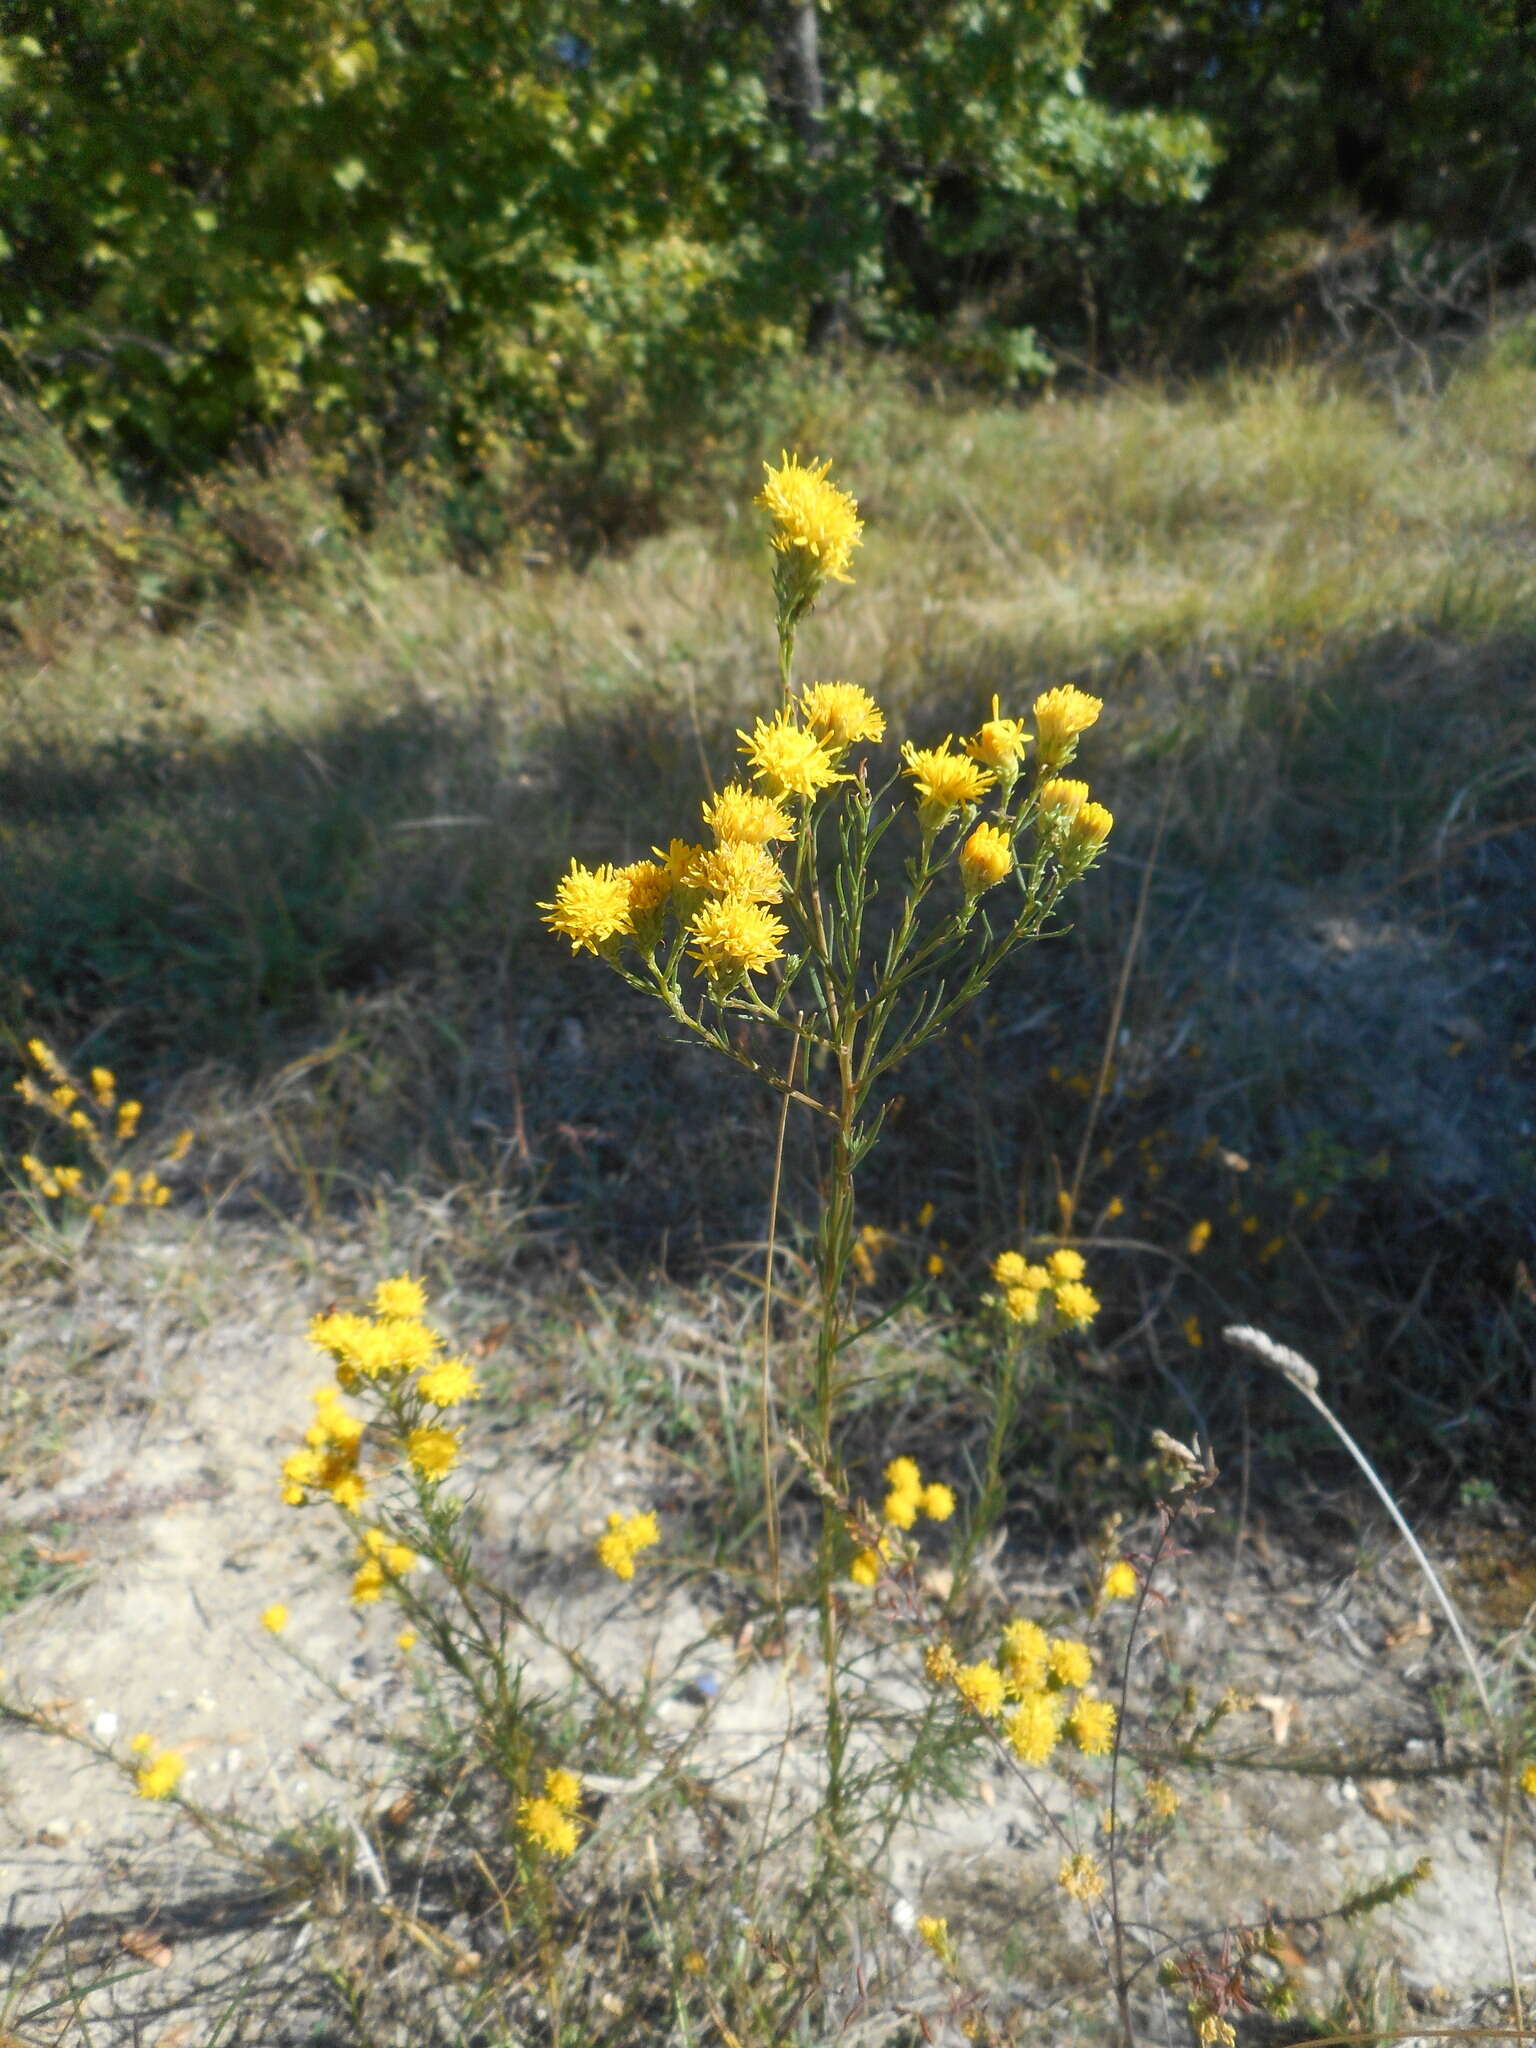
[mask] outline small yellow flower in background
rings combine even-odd
[[[1110,1199],[1103,1213],[1105,1221],[1114,1221],[1125,1213],[1125,1204],[1119,1196],[1115,1196]]]
[[[1182,1327],[1186,1343],[1192,1348],[1202,1348],[1204,1343],[1202,1326],[1198,1315],[1192,1313],[1184,1319]]]
[[[860,544],[862,525],[853,496],[827,481],[830,459],[802,466],[799,456],[782,452],[779,468],[765,462],[765,485],[755,502],[769,513],[774,524],[769,544],[784,556],[799,551],[810,557],[819,576],[844,583],[853,581],[849,569],[853,549]]]
[[[1069,759],[1079,735],[1096,722],[1102,709],[1102,700],[1070,684],[1049,690],[1036,698],[1033,707],[1039,753],[1042,761],[1053,765]]]
[[[884,1470],[883,1476],[888,1487],[894,1492],[917,1494],[921,1490],[922,1482],[920,1469],[916,1461],[907,1456],[899,1456],[888,1463]]]
[[[1017,1619],[1006,1624],[1002,1632],[1001,1664],[1011,1696],[1016,1697],[1039,1690],[1046,1683],[1049,1655],[1049,1643],[1044,1631],[1033,1620]]]
[[[745,841],[727,842],[700,855],[689,871],[688,884],[712,896],[737,898],[751,903],[770,904],[780,901],[786,892],[787,881],[777,862],[765,847]]]
[[[878,1550],[866,1548],[858,1552],[851,1561],[849,1567],[849,1577],[856,1584],[869,1589],[877,1584],[880,1576],[882,1561]]]
[[[996,826],[984,821],[976,826],[961,848],[959,862],[963,888],[968,898],[974,898],[1002,881],[1014,867],[1013,847],[1007,833]]]
[[[932,1225],[936,1215],[936,1206],[933,1201],[927,1200],[920,1207],[916,1221],[916,1228],[920,1231],[925,1231]]]
[[[343,1469],[336,1472],[323,1482],[333,1501],[347,1512],[355,1512],[368,1495],[367,1483],[355,1471]]]
[[[403,1653],[409,1653],[416,1645],[418,1638],[416,1631],[408,1628],[399,1632],[395,1639],[397,1648]]]
[[[561,1811],[569,1814],[575,1812],[580,1804],[581,1792],[581,1779],[575,1772],[559,1767],[553,1767],[545,1771],[544,1794]]]
[[[141,1755],[149,1754],[155,1747],[153,1736],[146,1732],[138,1732],[131,1738],[128,1746],[131,1753]]]
[[[1086,1645],[1074,1639],[1056,1638],[1050,1641],[1048,1649],[1048,1667],[1050,1678],[1059,1686],[1080,1687],[1087,1684],[1092,1674],[1093,1664],[1092,1655]]]
[[[355,1572],[350,1597],[356,1605],[372,1604],[380,1599],[388,1582],[388,1576],[381,1561],[375,1557],[367,1557]]]
[[[432,1405],[442,1408],[453,1406],[475,1398],[479,1392],[479,1384],[472,1367],[463,1358],[450,1358],[436,1362],[418,1375],[416,1384],[421,1396]]]
[[[949,1643],[941,1641],[930,1645],[925,1649],[923,1660],[925,1674],[933,1685],[946,1685],[953,1681],[958,1665],[953,1649]]]
[[[861,687],[846,681],[815,682],[801,693],[800,708],[807,723],[826,747],[837,752],[860,741],[877,742],[884,736],[886,721],[883,713],[870,695]]]
[[[1140,1582],[1134,1567],[1128,1561],[1121,1559],[1109,1566],[1104,1575],[1100,1590],[1100,1597],[1104,1602],[1134,1599],[1139,1592]]]
[[[787,811],[772,797],[737,784],[726,785],[712,804],[707,798],[702,805],[703,821],[713,832],[719,845],[740,843],[764,846],[775,840],[792,840],[795,835],[794,823]],[[673,842],[673,848],[681,847],[683,842]],[[691,856],[699,849],[686,849]]]
[[[439,1481],[453,1469],[459,1457],[459,1436],[456,1432],[430,1425],[421,1425],[406,1432],[405,1445],[407,1458],[416,1471],[431,1482]]]
[[[176,1750],[163,1750],[152,1756],[135,1774],[135,1787],[138,1795],[148,1800],[157,1801],[169,1798],[174,1792],[185,1770],[185,1759]],[[137,1738],[133,1747],[140,1747]]]
[[[792,796],[809,799],[847,777],[838,772],[833,757],[814,732],[798,724],[789,710],[781,708],[770,722],[757,718],[752,734],[737,732],[756,779],[763,783],[770,797]]]
[[[1060,1742],[1061,1720],[1059,1701],[1052,1695],[1041,1691],[1029,1691],[1023,1695],[1015,1709],[1004,1721],[1003,1732],[1018,1759],[1027,1766],[1039,1767],[1049,1759]]]
[[[955,1510],[955,1496],[949,1487],[941,1483],[931,1483],[922,1490],[918,1503],[921,1513],[926,1517],[937,1522],[944,1522],[951,1518]]]
[[[760,972],[782,954],[782,942],[787,935],[787,925],[759,905],[735,897],[708,901],[691,920],[691,950],[703,969],[714,979],[727,982],[742,975]]]
[[[1039,1321],[1039,1290],[1017,1285],[1008,1289],[1004,1298],[1005,1312],[1010,1320],[1023,1325],[1033,1325]]]
[[[590,869],[573,859],[568,873],[558,882],[554,901],[536,906],[546,913],[542,920],[551,930],[569,938],[574,954],[584,950],[596,954],[604,946],[630,929],[629,885],[609,864]]]
[[[1522,1772],[1520,1782],[1522,1792],[1527,1796],[1536,1798],[1536,1761],[1526,1764]]]
[[[116,1080],[111,1070],[96,1065],[90,1069],[90,1082],[93,1094],[99,1106],[110,1109],[115,1098]]]
[[[949,740],[938,748],[918,749],[909,741],[902,747],[903,771],[912,778],[920,798],[920,817],[924,827],[932,831],[944,822],[956,808],[976,804],[997,778],[961,754],[952,753]]]
[[[1101,1304],[1092,1290],[1080,1282],[1069,1280],[1059,1283],[1055,1290],[1055,1301],[1058,1313],[1070,1327],[1085,1328],[1099,1312]]]
[[[1071,1897],[1084,1904],[1090,1903],[1104,1895],[1105,1883],[1103,1872],[1096,1859],[1089,1852],[1080,1852],[1063,1862],[1058,1871],[1058,1883]]]
[[[1178,1812],[1181,1804],[1179,1796],[1167,1780],[1160,1777],[1151,1777],[1145,1782],[1144,1797],[1149,1810],[1159,1819],[1170,1819]]]
[[[984,1718],[995,1718],[1001,1713],[1004,1702],[1004,1682],[1001,1672],[989,1661],[984,1661],[957,1667],[952,1680],[955,1689],[971,1710]]]
[[[621,1580],[633,1580],[636,1555],[660,1542],[660,1532],[655,1516],[647,1511],[626,1517],[617,1511],[611,1511],[607,1519],[607,1529],[596,1545],[598,1561]]]
[[[1049,1271],[1057,1280],[1076,1281],[1083,1279],[1086,1268],[1084,1259],[1078,1251],[1068,1247],[1062,1247],[1051,1253],[1047,1261]]]
[[[574,1854],[580,1839],[578,1822],[551,1798],[546,1796],[535,1798],[525,1797],[519,1803],[517,1811],[517,1827],[526,1840],[551,1855],[564,1859]]]
[[[936,1278],[942,1275],[945,1268],[945,1261],[942,1255],[936,1251],[929,1254],[925,1261],[925,1270],[929,1278]]]
[[[262,1626],[274,1635],[281,1634],[287,1627],[290,1617],[290,1612],[287,1606],[279,1601],[270,1605],[262,1611],[260,1618]]]
[[[1198,1255],[1206,1248],[1212,1233],[1212,1225],[1207,1219],[1201,1219],[1191,1227],[1186,1240],[1186,1248],[1189,1254]]]
[[[1202,2048],[1235,2048],[1236,2038],[1234,2026],[1211,2010],[1192,2005],[1190,2015],[1195,2024],[1198,2041]]]
[[[1112,1750],[1117,1711],[1111,1702],[1084,1697],[1076,1702],[1067,1717],[1067,1729],[1076,1745],[1082,1753],[1093,1756],[1107,1754]]]
[[[963,741],[964,750],[974,760],[997,773],[1004,784],[1010,784],[1016,777],[1019,764],[1030,742],[1021,721],[999,716],[999,697],[993,696],[991,718],[984,723],[974,737]]]
[[[916,1931],[919,1937],[943,1966],[951,1967],[955,1960],[955,1952],[946,1917],[923,1915],[916,1920]]]

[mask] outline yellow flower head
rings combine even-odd
[[[694,864],[704,851],[702,847],[673,837],[664,855],[660,848],[652,849],[666,868],[671,886],[675,890],[684,886]],[[707,814],[708,806],[706,802],[705,809]]]
[[[946,1685],[952,1682],[958,1667],[954,1651],[948,1642],[941,1641],[930,1645],[925,1651],[923,1659],[925,1675],[933,1685]]]
[[[862,527],[854,497],[826,481],[830,460],[803,466],[798,456],[782,453],[779,469],[765,462],[765,486],[756,500],[772,517],[771,546],[785,556],[799,550],[810,557],[818,577],[850,583],[849,566],[853,550],[860,542]]]
[[[991,718],[983,724],[977,734],[961,743],[970,758],[997,772],[1005,782],[1011,783],[1028,744],[1028,738],[1021,721],[999,716],[999,698],[994,694]]]
[[[1086,1270],[1085,1261],[1081,1253],[1071,1247],[1061,1247],[1051,1253],[1046,1262],[1049,1272],[1056,1280],[1081,1280]]]
[[[1536,1798],[1536,1762],[1532,1762],[1525,1765],[1521,1775],[1520,1783],[1522,1792],[1527,1796]]]
[[[1014,853],[1008,833],[985,821],[977,824],[961,848],[959,862],[963,887],[967,898],[974,898],[1003,880],[1014,866]]]
[[[118,1111],[116,1130],[117,1137],[121,1140],[131,1139],[135,1135],[142,1113],[142,1106],[139,1102],[131,1100],[121,1104]]]
[[[916,1461],[907,1456],[899,1456],[888,1463],[883,1474],[887,1486],[894,1491],[917,1493],[921,1490],[922,1484],[920,1469]]]
[[[1072,862],[1086,865],[1104,844],[1113,826],[1113,815],[1106,807],[1095,801],[1087,801],[1080,806],[1071,820],[1068,837],[1067,856]]]
[[[949,1487],[941,1483],[931,1483],[922,1490],[918,1504],[923,1515],[929,1519],[941,1523],[951,1518],[955,1510],[955,1496]]]
[[[1179,1810],[1181,1802],[1178,1794],[1165,1778],[1153,1776],[1146,1781],[1144,1795],[1148,1807],[1157,1818],[1166,1820],[1172,1818]]]
[[[877,1584],[880,1576],[882,1560],[877,1549],[867,1548],[856,1553],[849,1566],[849,1576],[855,1584],[868,1588]]]
[[[886,720],[874,699],[861,687],[845,681],[815,683],[801,693],[800,710],[806,722],[824,746],[836,753],[860,741],[877,742],[884,736]]]
[[[1092,1675],[1092,1656],[1086,1645],[1074,1639],[1056,1638],[1050,1641],[1048,1651],[1048,1665],[1050,1678],[1059,1686],[1081,1687],[1087,1684]]]
[[[380,1598],[388,1581],[388,1577],[381,1560],[370,1557],[365,1559],[355,1572],[350,1596],[355,1605],[372,1604]]]
[[[90,1080],[92,1091],[98,1104],[103,1107],[111,1107],[115,1093],[115,1077],[111,1071],[103,1067],[95,1066],[90,1069]]]
[[[535,1798],[524,1797],[519,1803],[517,1811],[517,1828],[527,1841],[550,1855],[564,1859],[574,1854],[579,1842],[579,1824],[551,1798],[546,1796]]]
[[[1055,1303],[1058,1314],[1069,1327],[1084,1328],[1088,1326],[1099,1312],[1101,1304],[1091,1289],[1078,1281],[1062,1281],[1055,1287]]]
[[[1007,1289],[1003,1299],[1004,1310],[1009,1320],[1022,1325],[1031,1326],[1039,1321],[1039,1289],[1016,1285]]]
[[[714,834],[718,844],[744,843],[762,846],[772,841],[794,839],[795,826],[789,814],[773,797],[738,784],[729,784],[712,803],[706,799],[702,806],[703,820]],[[682,842],[673,842],[675,848]]]
[[[1122,1558],[1111,1564],[1105,1571],[1100,1590],[1100,1599],[1105,1602],[1134,1599],[1139,1592],[1140,1582],[1134,1566]]]
[[[637,931],[649,922],[653,924],[669,898],[674,885],[674,878],[668,866],[655,861],[643,860],[626,865],[616,871],[627,887],[630,926]]]
[[[280,1634],[286,1629],[290,1616],[288,1607],[279,1601],[270,1605],[262,1611],[260,1618],[262,1626],[274,1635]]]
[[[157,1801],[169,1798],[174,1792],[185,1770],[185,1759],[176,1750],[166,1750],[158,1753],[135,1773],[135,1787],[138,1795],[148,1800]]]
[[[1207,1220],[1201,1219],[1192,1226],[1187,1236],[1186,1248],[1190,1255],[1199,1255],[1206,1248],[1212,1233],[1212,1224]]]
[[[814,731],[798,724],[789,710],[782,707],[770,722],[757,718],[752,734],[737,732],[754,774],[772,798],[791,796],[809,799],[836,783],[850,779],[837,771],[834,758]]]
[[[410,1629],[406,1629],[399,1632],[395,1639],[397,1648],[403,1653],[409,1653],[415,1646],[418,1639],[416,1631]]]
[[[435,1363],[419,1374],[416,1387],[424,1399],[435,1407],[444,1408],[456,1405],[478,1396],[479,1385],[472,1367],[463,1358],[448,1358]]]
[[[1048,1667],[1049,1645],[1043,1629],[1029,1619],[1018,1619],[1007,1624],[1003,1629],[1000,1662],[1010,1696],[1018,1698],[1039,1690],[1045,1685]]]
[[[459,1457],[459,1433],[431,1425],[422,1425],[408,1431],[405,1441],[407,1459],[421,1476],[432,1482],[439,1481],[452,1470]]]
[[[1037,828],[1048,837],[1054,837],[1069,830],[1079,811],[1089,796],[1089,785],[1083,781],[1057,777],[1043,782],[1038,793]]]
[[[1072,1897],[1081,1903],[1087,1904],[1101,1897],[1106,1886],[1103,1871],[1095,1858],[1089,1852],[1080,1852],[1062,1862],[1058,1874],[1058,1884]]]
[[[959,1666],[953,1675],[953,1685],[960,1696],[973,1711],[984,1718],[994,1718],[1000,1714],[1004,1701],[1004,1682],[1001,1672],[990,1661],[982,1661],[971,1665]]]
[[[995,775],[960,754],[952,752],[948,741],[938,748],[918,749],[909,741],[902,747],[903,771],[913,779],[920,797],[920,815],[925,826],[931,829],[942,823],[956,807],[972,805],[997,781]]]
[[[882,1509],[882,1517],[888,1523],[903,1530],[910,1530],[917,1520],[921,1504],[921,1492],[894,1488],[886,1494]]]
[[[581,1780],[577,1774],[564,1768],[555,1767],[546,1770],[544,1778],[544,1794],[562,1813],[573,1814],[580,1804],[581,1792]]]
[[[1053,1695],[1038,1689],[1023,1692],[1016,1709],[1004,1720],[1003,1733],[1020,1762],[1035,1767],[1043,1765],[1059,1744],[1061,1727],[1059,1703]]]
[[[1053,764],[1070,759],[1078,736],[1096,721],[1102,709],[1102,700],[1069,684],[1050,690],[1037,697],[1033,705],[1041,761]]]
[[[955,1949],[946,1918],[923,1914],[916,1920],[916,1932],[938,1961],[947,1966],[952,1965],[955,1959]]]
[[[700,854],[689,870],[688,884],[713,897],[730,897],[751,903],[770,904],[782,900],[787,884],[781,868],[766,847],[744,841],[728,842]]]
[[[634,1560],[638,1553],[659,1543],[660,1533],[655,1516],[647,1511],[626,1517],[616,1510],[607,1516],[607,1528],[596,1547],[599,1562],[623,1581],[634,1577]]]
[[[406,1274],[379,1282],[373,1297],[374,1312],[378,1317],[389,1319],[413,1319],[419,1317],[426,1307],[427,1295],[421,1283]]]
[[[707,901],[691,920],[692,952],[703,970],[712,977],[730,982],[744,973],[760,972],[782,954],[782,942],[787,934],[786,924],[759,905],[736,897]]]
[[[1028,1268],[1027,1263],[1018,1251],[1008,1250],[997,1255],[990,1269],[992,1280],[1004,1288],[1029,1284],[1027,1278]]]
[[[1086,1698],[1078,1699],[1067,1717],[1067,1729],[1079,1750],[1086,1755],[1106,1755],[1112,1750],[1117,1711],[1109,1701]]]
[[[630,930],[630,895],[628,882],[608,864],[590,870],[574,859],[567,875],[558,882],[554,901],[537,905],[546,914],[542,920],[551,930],[569,938],[574,952],[585,950],[596,953],[607,943]]]

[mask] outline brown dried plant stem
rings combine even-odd
[[[1501,1765],[1503,1819],[1494,1890],[1504,1949],[1516,2038],[1527,2039],[1518,1969],[1505,1894],[1512,1839],[1513,1780],[1516,1757],[1512,1725],[1501,1725],[1484,1678],[1479,1657],[1446,1588],[1391,1493],[1360,1446],[1321,1396],[1317,1370],[1303,1356],[1250,1326],[1229,1326],[1222,1332],[1228,1342],[1256,1356],[1283,1376],[1323,1419],[1363,1473],[1405,1541],[1445,1617],[1488,1724]]]

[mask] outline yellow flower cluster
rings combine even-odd
[[[416,1553],[407,1545],[393,1538],[382,1527],[374,1526],[364,1531],[356,1552],[360,1561],[354,1576],[351,1598],[358,1605],[370,1604],[378,1600],[387,1586],[405,1575],[418,1562]]]
[[[1038,1768],[1050,1758],[1065,1734],[1084,1755],[1106,1755],[1114,1744],[1115,1707],[1083,1691],[1092,1679],[1093,1661],[1087,1646],[1074,1638],[1051,1638],[1033,1621],[1019,1618],[1005,1625],[997,1658],[961,1666],[946,1643],[931,1645],[924,1655],[924,1669],[931,1683],[954,1691],[970,1712],[985,1720],[1000,1722],[1002,1735],[1021,1763]],[[1079,1694],[1073,1702],[1065,1697],[1070,1691]]]
[[[778,555],[791,558],[795,570],[818,584],[824,579],[851,583],[849,571],[853,549],[859,545],[863,528],[854,498],[827,480],[831,459],[803,465],[798,456],[781,452],[780,467],[765,463],[765,485],[755,502],[769,513],[773,524],[769,543]]]
[[[419,1280],[403,1275],[382,1281],[374,1291],[371,1314],[332,1310],[312,1319],[308,1339],[334,1363],[336,1381],[321,1386],[312,1397],[316,1412],[301,1447],[285,1457],[281,1469],[283,1499],[295,1507],[324,1493],[347,1513],[356,1513],[370,1491],[358,1463],[369,1423],[346,1404],[346,1395],[365,1398],[377,1409],[380,1429],[404,1455],[407,1465],[420,1480],[434,1486],[454,1468],[460,1453],[460,1434],[434,1418],[435,1413],[474,1399],[480,1390],[474,1370],[464,1358],[442,1356],[443,1340],[422,1318],[427,1296]],[[366,1567],[358,1579],[375,1590],[354,1597],[377,1598],[384,1582]]]
[[[1064,1860],[1058,1871],[1058,1884],[1071,1897],[1083,1904],[1088,1904],[1100,1898],[1105,1891],[1105,1878],[1102,1868],[1091,1853],[1084,1851]]]
[[[151,1801],[163,1801],[173,1795],[185,1770],[185,1758],[175,1749],[160,1749],[148,1733],[134,1735],[129,1745],[131,1752],[143,1759],[135,1773],[135,1789],[139,1796]]]
[[[942,1483],[924,1484],[917,1461],[902,1455],[889,1462],[883,1473],[887,1489],[881,1512],[883,1521],[893,1530],[911,1531],[920,1515],[938,1522],[948,1521],[955,1512],[955,1497],[951,1489]],[[873,1546],[859,1549],[849,1565],[849,1577],[857,1584],[869,1588],[878,1583],[883,1566],[890,1563],[898,1548],[889,1534],[881,1534]]]
[[[946,1917],[923,1915],[916,1920],[916,1931],[919,1937],[943,1966],[952,1968],[956,1959],[955,1948]]]
[[[517,1828],[528,1842],[547,1853],[563,1860],[573,1855],[579,1843],[581,1826],[579,1815],[581,1782],[576,1773],[562,1768],[545,1770],[543,1796],[526,1796],[518,1802]]]
[[[1047,1308],[1058,1328],[1086,1328],[1099,1313],[1101,1303],[1084,1281],[1086,1266],[1082,1255],[1071,1247],[1061,1247],[1051,1253],[1043,1264],[1030,1261],[1013,1249],[999,1254],[992,1264],[991,1278],[1002,1291],[994,1300],[1011,1323],[1029,1326],[1039,1325]]]
[[[660,1534],[655,1516],[647,1511],[627,1516],[613,1510],[608,1516],[606,1532],[597,1540],[596,1553],[599,1563],[621,1580],[628,1581],[634,1578],[636,1555],[660,1543]]]
[[[118,1101],[116,1075],[101,1065],[90,1068],[88,1085],[82,1085],[44,1039],[33,1037],[27,1041],[26,1052],[43,1077],[43,1083],[26,1074],[13,1087],[28,1105],[43,1112],[84,1146],[92,1164],[87,1168],[71,1163],[51,1164],[30,1151],[20,1154],[19,1163],[31,1186],[47,1200],[65,1199],[85,1209],[92,1222],[102,1223],[111,1210],[133,1207],[156,1208],[169,1204],[172,1191],[154,1170],[134,1171],[116,1161],[137,1136],[143,1106],[136,1100]],[[192,1131],[181,1131],[165,1155],[165,1164],[180,1164],[194,1140]]]

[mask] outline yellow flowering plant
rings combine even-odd
[[[27,1069],[13,1085],[15,1093],[53,1129],[53,1139],[17,1156],[23,1184],[34,1201],[50,1212],[83,1216],[89,1225],[99,1225],[130,1208],[163,1208],[173,1195],[160,1170],[182,1163],[195,1140],[192,1130],[184,1130],[159,1150],[147,1146],[141,1136],[142,1102],[121,1092],[114,1071],[95,1063],[83,1078],[43,1038],[33,1035],[25,1043]]]
[[[967,740],[902,746],[898,763],[881,772],[869,751],[885,738],[886,716],[869,691],[849,680],[797,682],[796,634],[828,582],[848,582],[863,528],[854,498],[830,480],[829,465],[787,454],[767,469],[759,504],[769,516],[780,701],[740,733],[741,772],[700,804],[713,847],[672,838],[653,860],[618,867],[574,862],[541,908],[550,930],[659,1002],[678,1026],[813,1115],[827,1140],[816,1258],[820,1319],[812,1373],[790,1402],[815,1467],[840,1491],[834,1421],[850,1336],[850,1274],[856,1248],[855,1175],[879,1137],[889,1077],[972,1003],[1011,956],[1047,931],[1067,892],[1094,865],[1112,821],[1075,783],[1071,802],[1048,795],[1101,710],[1100,700],[1070,685],[1041,694],[1029,723],[998,705]],[[839,1511],[825,1500],[819,1578],[829,1696],[829,1808],[839,1811],[845,1731],[837,1688]],[[888,841],[904,849],[902,884],[888,913],[876,858]],[[1084,1323],[1097,1305],[1086,1291],[1054,1295],[1064,1323]],[[763,1455],[770,1495],[776,1459],[763,1402]]]

